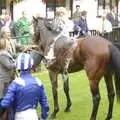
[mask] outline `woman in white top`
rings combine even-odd
[[[54,47],[56,40],[62,36],[66,37],[66,40],[70,40],[69,37],[69,32],[72,31],[72,30],[74,26],[73,22],[69,20],[66,8],[62,7],[60,7],[56,10],[56,14],[55,18],[52,23],[52,27],[51,28],[53,32],[57,34],[57,35],[54,39],[54,41],[52,45],[51,44],[50,49],[45,57],[48,62],[49,63],[45,66],[49,67],[53,62],[51,61],[55,60],[54,51]]]

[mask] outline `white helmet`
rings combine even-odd
[[[31,54],[24,53],[20,53],[18,57],[17,56],[16,65],[16,69],[19,70],[23,71],[26,70],[30,70],[32,68],[33,64],[33,58],[29,55]]]

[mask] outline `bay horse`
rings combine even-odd
[[[58,90],[57,92],[58,86],[58,75],[59,73],[63,73],[64,83],[63,83],[65,95],[66,95],[67,103],[65,110],[65,112],[71,111],[70,110],[71,104],[71,99],[69,93],[69,77],[64,76],[64,67],[66,63],[66,59],[70,57],[70,62],[67,69],[68,73],[71,73],[79,71],[83,69],[85,70],[89,81],[90,89],[92,96],[93,106],[91,115],[90,120],[96,120],[97,115],[101,97],[100,95],[99,88],[99,83],[102,77],[104,77],[108,94],[109,105],[108,112],[106,119],[106,120],[110,120],[112,117],[113,108],[114,100],[115,93],[114,88],[112,77],[114,74],[114,80],[117,99],[119,102],[120,100],[120,53],[117,47],[107,40],[99,36],[88,36],[90,35],[74,40],[69,41],[66,37],[62,36],[58,38],[59,39],[55,41],[55,45],[54,49],[56,60],[52,65],[48,67],[49,75],[51,81],[53,97],[54,101],[54,110],[52,114],[51,115],[51,119],[55,119],[56,115],[59,110],[58,97]],[[54,41],[54,37],[58,36],[57,35],[51,31],[46,28],[45,23],[45,19],[43,18],[35,18],[34,16],[33,20],[34,32],[34,43],[36,43],[40,48],[40,52],[42,51],[43,52],[43,56],[46,56],[50,48],[50,46]]]

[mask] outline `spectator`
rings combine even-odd
[[[0,39],[0,98],[3,97],[4,92],[5,94],[5,89],[6,89],[8,85],[11,81],[12,71],[11,73],[12,69],[15,69],[15,65],[14,61],[12,57],[6,50],[6,41],[4,39]]]
[[[11,33],[9,27],[3,27],[1,30],[1,38],[3,38],[6,42],[7,45],[6,46],[7,51],[15,58],[16,56],[16,52],[19,52],[23,50],[24,48],[24,46],[20,45],[18,45],[15,39],[11,39]]]
[[[114,12],[114,8],[110,13],[107,13],[106,18],[106,19],[110,21],[112,25],[112,27],[119,25],[118,24],[116,17],[116,13]]]
[[[51,27],[53,31],[57,33],[61,33],[62,30],[63,32],[63,30],[67,32],[69,32],[67,30],[68,24],[68,20],[69,22],[66,9],[63,7],[61,7],[57,9],[55,18],[52,23],[52,27]]]
[[[32,76],[30,72],[33,64],[33,60],[29,54],[25,53],[21,53],[18,57],[16,63],[16,67],[20,72],[20,77],[15,79],[10,85],[8,89],[8,91],[3,99],[0,104],[0,109],[8,108],[11,104],[13,104],[15,109],[15,120],[38,120],[38,118],[37,114],[36,109],[38,105],[38,102],[40,102],[41,108],[42,109],[41,112],[42,112],[41,116],[41,120],[46,120],[46,117],[47,119],[49,109],[46,95],[45,94],[44,87],[40,80],[39,79]]]
[[[97,30],[101,33],[99,34],[108,33],[112,31],[112,25],[110,21],[106,19],[106,14],[105,14],[99,18],[96,19],[96,30]]]
[[[2,27],[5,26],[5,22],[4,17],[3,19],[1,15],[0,18],[0,31]]]
[[[106,19],[108,18],[106,18],[107,16],[106,15],[102,17],[103,21],[102,32],[106,33],[107,31],[107,33],[112,31],[112,25],[110,21]]]
[[[76,25],[75,26],[75,30],[79,32],[79,36],[86,35],[88,32],[88,27],[86,17],[87,19],[87,12],[86,11],[82,11],[81,14],[81,16],[78,24]]]
[[[6,10],[5,17],[5,27],[9,27],[10,29],[11,25],[12,21],[11,22],[11,17],[9,11]]]
[[[15,43],[16,45],[15,41],[10,38],[11,36],[10,29],[7,27],[3,27],[1,30],[1,38],[3,38],[6,42],[7,46],[6,44],[6,50],[13,56],[16,54]]]
[[[76,5],[76,10],[73,14],[73,20],[75,24],[78,24],[80,20],[81,13],[80,10],[80,6],[78,5]]]
[[[6,41],[3,39],[1,39],[0,42],[0,98],[4,97],[2,96],[6,94],[8,86],[12,79],[11,79],[13,76],[14,72],[13,72],[15,69],[15,65],[14,61],[12,57],[6,50]],[[8,110],[8,113],[10,113],[11,109],[10,107]],[[2,120],[1,116],[2,117],[1,115],[0,115],[0,120]]]
[[[24,12],[22,12],[22,17],[18,20],[16,24],[18,28],[19,32],[19,36],[21,37],[19,42],[20,42],[21,45],[28,45],[29,43],[30,30],[30,26],[31,24],[28,19],[27,20],[26,13]]]
[[[6,9],[4,8],[3,7],[2,11],[1,15],[0,15],[2,19],[4,19],[5,21]]]

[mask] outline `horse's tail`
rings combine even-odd
[[[117,99],[120,103],[120,52],[116,46],[112,45],[111,44],[109,50],[110,48],[110,55],[111,53],[110,58],[110,64],[111,66],[114,71],[114,78],[116,93]]]

